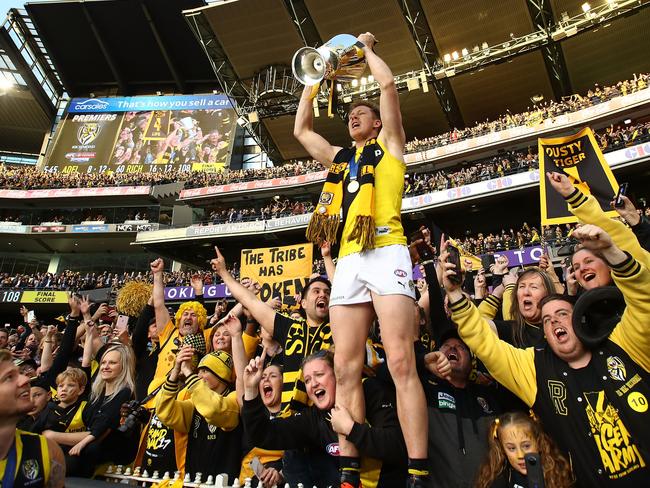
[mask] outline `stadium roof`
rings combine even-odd
[[[480,2],[456,0],[233,0],[222,1],[182,0],[167,2],[152,0],[99,0],[90,2],[81,1],[30,3],[26,6],[70,96],[86,96],[90,94],[121,95],[162,92],[187,93],[209,92],[227,78],[232,94],[247,111],[255,104],[244,99],[250,91],[252,78],[269,66],[288,66],[294,52],[303,45],[317,45],[340,33],[373,32],[380,41],[377,50],[397,76],[435,67],[445,54],[504,43],[545,28],[550,38],[551,27],[560,25],[566,11],[569,18],[584,15],[581,0],[493,0]],[[650,23],[650,0],[639,0],[632,9],[603,23],[596,19],[576,35],[569,34],[548,46],[541,45],[503,59],[440,78],[430,77],[429,90],[402,91],[401,100],[407,138],[431,136],[461,125],[494,118],[508,110],[516,113],[532,105],[531,96],[542,95],[546,101],[573,92],[583,93],[596,83],[603,85],[631,77],[634,72],[650,71],[647,53],[650,43],[645,31]],[[276,160],[306,156],[292,135],[293,115],[285,111],[262,119],[258,130]],[[346,144],[346,128],[339,118],[329,119],[322,112],[315,124],[317,130],[334,143]],[[591,0],[592,9],[609,3],[605,0]],[[197,37],[211,43],[202,47]],[[212,68],[219,68],[219,78]]]
[[[18,35],[15,26],[16,18],[9,17],[0,28],[0,78],[5,84],[0,89],[0,150],[5,152],[34,154],[38,153],[43,143],[44,137],[50,130],[54,119],[56,102],[58,95],[42,71],[34,70],[35,53],[39,53],[38,46],[26,44],[24,37]]]
[[[68,93],[72,96],[87,96],[91,92],[124,96],[162,91],[166,93],[188,93],[211,92],[214,87],[214,73],[200,46],[196,41],[181,12],[185,9],[195,8],[206,4],[201,0],[178,0],[170,1],[148,0],[99,0],[93,1],[31,2],[25,6],[54,62]]]

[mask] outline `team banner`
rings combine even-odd
[[[587,127],[576,134],[567,137],[538,139],[538,144],[540,172],[540,193],[541,225],[551,225],[576,222],[579,220],[568,210],[568,205],[563,198],[549,185],[545,176],[546,172],[557,172],[566,174],[575,186],[587,195],[593,195],[607,214],[613,217],[617,216],[616,212],[611,210],[609,203],[614,197],[618,190],[618,185],[598,145],[591,129]]]
[[[124,97],[83,99],[77,98],[71,100],[56,135],[54,146],[42,169],[52,173],[126,173],[184,171],[220,171],[229,166],[237,119],[236,113],[226,95],[203,95]]]
[[[290,303],[287,299],[302,291],[312,272],[313,243],[287,246],[253,249],[242,249],[241,254],[241,262],[240,277],[249,278],[261,284],[260,297],[264,302],[276,296],[282,297],[284,303]]]

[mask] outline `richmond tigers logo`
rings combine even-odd
[[[97,137],[101,131],[101,127],[98,123],[94,122],[89,122],[81,125],[77,132],[77,137],[80,144],[85,145],[91,144]]]

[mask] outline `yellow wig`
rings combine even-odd
[[[207,322],[207,312],[205,308],[199,302],[195,301],[189,301],[181,304],[178,310],[175,315],[175,322],[177,326],[183,313],[188,309],[192,310],[196,313],[198,321],[199,329],[203,330]]]

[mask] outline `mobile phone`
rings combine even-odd
[[[621,183],[621,184],[615,198],[615,201],[614,206],[617,208],[622,208],[624,205],[624,201],[622,200],[622,196],[626,195],[628,187],[628,183],[626,181],[625,183]]]
[[[250,462],[250,466],[254,473],[257,478],[259,479],[264,469],[264,467],[260,460],[256,455]]]
[[[490,267],[491,265],[495,264],[495,256],[492,254],[486,254],[481,257],[482,266],[486,272],[487,273],[489,273]]]
[[[447,246],[447,250],[450,256],[447,258],[447,262],[455,265],[455,270],[456,274],[448,277],[450,281],[456,284],[460,284],[462,281],[462,273],[460,252],[456,247],[452,246]]]
[[[27,318],[28,322],[32,322],[36,317],[35,315],[35,311],[31,310],[29,310],[27,316]]]
[[[543,472],[540,455],[537,453],[529,453],[524,456],[527,471],[528,487],[531,488],[544,488],[544,479]]]
[[[119,314],[118,317],[115,328],[119,331],[126,330],[128,327],[128,323],[129,317],[126,315]]]

